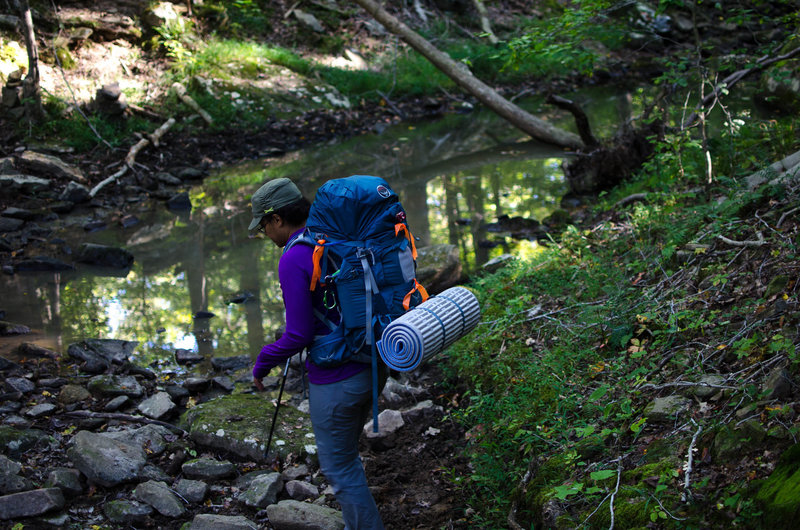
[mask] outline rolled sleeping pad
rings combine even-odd
[[[382,359],[389,368],[402,372],[414,370],[423,362],[438,354],[471,331],[480,322],[480,306],[474,294],[466,288],[457,286],[449,289],[433,297],[399,317],[388,325],[377,343],[377,347]]]

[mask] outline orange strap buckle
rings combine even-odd
[[[310,291],[315,291],[317,285],[321,278],[321,263],[324,250],[324,245],[326,241],[324,239],[320,239],[314,248],[312,257],[313,271],[311,280]]]
[[[403,307],[407,312],[410,308],[410,304],[412,294],[417,291],[421,294],[423,303],[429,296],[425,288],[414,278],[414,286],[405,296],[403,300]]]
[[[417,260],[417,251],[414,238],[408,229],[407,225],[404,223],[397,223],[395,226],[395,236],[399,235],[400,232],[404,232],[406,237],[411,245],[412,251],[412,255],[413,259]]]

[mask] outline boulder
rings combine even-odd
[[[67,405],[80,402],[91,398],[91,394],[87,389],[80,385],[69,384],[62,387],[57,399],[60,403]]]
[[[34,383],[29,380],[25,378],[17,377],[10,377],[6,378],[4,386],[10,392],[18,392],[23,394],[33,392],[36,388]]]
[[[130,267],[134,260],[134,256],[126,249],[90,243],[84,243],[81,247],[78,254],[77,261],[90,265],[120,269],[126,269]]]
[[[181,478],[178,482],[175,487],[178,494],[190,503],[199,504],[204,500],[208,492],[208,486],[205,482],[201,481]]]
[[[143,387],[139,384],[135,377],[126,375],[98,375],[91,378],[87,384],[88,390],[95,394],[102,396],[112,397],[122,395],[134,397],[139,397],[143,395],[144,391]]]
[[[0,452],[12,458],[15,458],[27,451],[38,446],[44,446],[49,440],[48,435],[42,431],[35,429],[18,429],[10,426],[2,425],[0,428]]]
[[[150,424],[135,428],[129,428],[124,430],[104,433],[102,435],[132,446],[139,446],[149,454],[155,456],[161,455],[167,448],[168,444],[167,440],[173,438],[172,433],[165,427],[159,425]]]
[[[142,14],[142,21],[151,28],[156,28],[166,24],[176,22],[181,16],[173,3],[162,1],[150,5]]]
[[[138,485],[133,491],[133,495],[135,499],[151,506],[161,514],[168,517],[177,518],[183,516],[186,511],[183,504],[164,482],[154,481],[152,480]]]
[[[88,339],[70,345],[67,352],[70,357],[88,363],[103,365],[107,368],[112,364],[121,364],[129,359],[138,344],[136,341],[126,341],[114,339]]]
[[[60,201],[68,201],[75,204],[83,203],[90,199],[90,190],[86,187],[71,180],[59,196]]]
[[[0,497],[0,520],[6,520],[41,515],[50,511],[63,508],[65,504],[65,500],[60,489],[56,488],[46,488],[11,494]]]
[[[7,174],[5,175],[0,175],[0,194],[11,196],[18,194],[35,194],[46,190],[51,187],[51,180],[27,175],[15,174]]]
[[[427,290],[431,294],[439,293],[459,283],[462,275],[462,268],[457,245],[441,244],[419,248],[418,253],[416,278]]]
[[[57,259],[46,256],[33,256],[33,257],[22,260],[16,264],[15,271],[20,272],[54,272],[59,271],[74,270],[74,266]]]
[[[176,410],[176,405],[172,401],[170,395],[166,392],[159,392],[141,402],[137,408],[143,415],[155,419],[161,419],[166,417]]]
[[[190,433],[190,438],[201,445],[230,452],[242,458],[263,461],[273,408],[269,396],[261,394],[232,394],[208,401],[190,409],[183,414],[180,424]],[[312,432],[309,416],[288,405],[281,407],[280,416],[281,421],[275,426],[270,452],[285,456],[289,453],[302,454],[310,440],[305,436]]]
[[[120,500],[113,500],[103,504],[103,512],[112,523],[128,526],[134,524],[140,524],[145,522],[148,516],[153,513],[153,508],[147,504],[134,501]]]
[[[396,410],[383,410],[378,417],[378,422],[379,430],[377,433],[373,432],[373,422],[371,418],[364,426],[363,430],[367,438],[371,440],[385,438],[393,434],[405,425],[402,413]]]
[[[267,474],[258,476],[254,478],[246,490],[238,496],[238,500],[248,506],[262,509],[277,502],[277,497],[283,487],[283,481],[279,473],[274,472]]]
[[[214,369],[224,371],[232,371],[252,367],[253,361],[249,355],[245,354],[245,355],[222,357],[213,357],[211,360],[211,364]]]
[[[189,478],[209,481],[218,480],[231,477],[235,474],[236,470],[235,466],[230,461],[220,461],[210,458],[197,458],[184,463],[181,468],[185,476]]]
[[[300,501],[308,499],[316,499],[319,495],[319,489],[315,485],[305,481],[296,480],[287,481],[285,488],[288,495],[293,499]]]
[[[31,481],[24,477],[19,476],[15,473],[12,473],[0,471],[0,495],[6,495],[35,489],[36,486]]]
[[[64,495],[69,496],[77,495],[83,492],[83,488],[81,484],[80,473],[77,469],[67,468],[56,468],[49,473],[45,483],[45,487],[50,488],[57,488],[61,490]]]
[[[91,106],[96,111],[109,117],[121,117],[124,113],[128,106],[126,99],[120,88],[119,83],[116,82],[105,85],[96,90],[96,94]]]
[[[188,527],[188,530],[256,530],[260,526],[243,516],[229,516],[210,514],[197,514]]]
[[[204,360],[204,356],[198,352],[186,349],[176,349],[175,354],[175,359],[178,364],[183,365],[187,365],[196,363],[200,362]]]
[[[109,437],[87,431],[79,431],[73,438],[73,444],[67,454],[75,466],[92,482],[103,486],[110,487],[124,483],[137,481],[147,460],[145,451],[139,446],[131,445]]]
[[[34,151],[26,150],[17,158],[17,167],[25,168],[36,173],[40,173],[58,178],[65,178],[80,183],[84,184],[88,182],[81,170],[74,166],[66,163],[57,157]]]
[[[345,526],[342,514],[333,508],[292,500],[284,500],[267,507],[267,513],[271,526],[277,530],[343,530]]]
[[[685,398],[678,395],[672,395],[661,398],[657,398],[645,407],[644,414],[648,422],[655,423],[665,423],[674,422],[677,415],[687,408],[691,402]]]
[[[25,221],[21,219],[13,218],[4,216],[0,216],[0,233],[6,233],[16,231],[22,228],[25,223]]]
[[[51,403],[42,403],[31,407],[24,412],[24,416],[31,418],[38,418],[46,416],[53,413],[57,408],[57,406]]]

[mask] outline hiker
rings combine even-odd
[[[323,318],[338,324],[339,316],[335,309],[328,309],[323,301],[323,289],[310,290],[313,267],[313,247],[299,240],[304,230],[311,204],[288,177],[269,181],[258,189],[251,198],[253,218],[248,231],[260,231],[276,245],[284,249],[277,268],[284,301],[286,326],[285,331],[277,341],[264,346],[258,356],[253,369],[254,385],[260,391],[264,390],[262,379],[274,367],[286,363],[287,359],[310,345],[316,337],[330,332]],[[331,368],[320,368],[307,359],[306,365],[310,386],[310,414],[322,471],[332,486],[337,500],[341,506],[346,530],[382,529],[383,525],[375,502],[368,487],[364,470],[358,450],[358,440],[371,408],[372,394],[372,376],[369,364],[350,362]],[[380,382],[386,382],[383,373]]]

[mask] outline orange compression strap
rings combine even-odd
[[[408,229],[407,225],[404,223],[397,223],[395,226],[395,234],[398,235],[401,231],[404,232],[406,237],[410,243],[412,248],[412,255],[413,259],[417,260],[417,251],[415,243],[413,236]]]
[[[321,278],[321,263],[324,251],[325,240],[320,238],[314,248],[312,257],[313,271],[311,280],[310,291],[315,291],[317,284]]]
[[[422,297],[423,302],[428,299],[429,295],[424,287],[414,279],[414,286],[405,296],[403,300],[403,307],[407,312],[410,308],[410,299],[414,292],[419,291]]]

